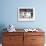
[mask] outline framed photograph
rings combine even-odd
[[[21,7],[19,8],[18,9],[18,21],[35,21],[35,8],[27,7],[29,8],[25,7],[27,8]]]

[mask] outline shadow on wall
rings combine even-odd
[[[7,31],[3,29],[6,28],[4,24],[0,24],[0,43],[2,43],[2,36],[4,35],[1,33]]]

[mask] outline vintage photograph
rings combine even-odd
[[[18,21],[34,21],[35,19],[35,8],[18,8]]]

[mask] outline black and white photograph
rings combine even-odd
[[[18,21],[34,21],[35,19],[35,8],[18,8]]]

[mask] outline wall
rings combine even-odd
[[[1,33],[3,28],[7,27],[9,24],[13,24],[15,27],[16,28],[23,28],[21,29],[26,28],[33,28],[42,27],[40,28],[44,29],[45,33],[46,31],[46,0],[0,0],[0,33]],[[36,20],[33,22],[18,22],[17,19],[17,8],[19,7],[34,7],[36,12],[35,11],[36,15]],[[1,35],[0,34],[0,36],[1,36]]]
[[[5,25],[6,26],[10,24],[12,24],[17,28],[28,28],[31,27],[29,28],[34,27],[32,28],[36,27],[34,28],[41,26],[39,27],[46,28],[46,7],[45,3],[46,5],[46,0],[0,0],[1,7],[0,5],[1,9],[0,22],[0,26],[2,23],[3,27]],[[18,22],[17,19],[17,8],[19,7],[34,7],[36,12],[35,11],[36,15],[36,20],[33,22]]]

